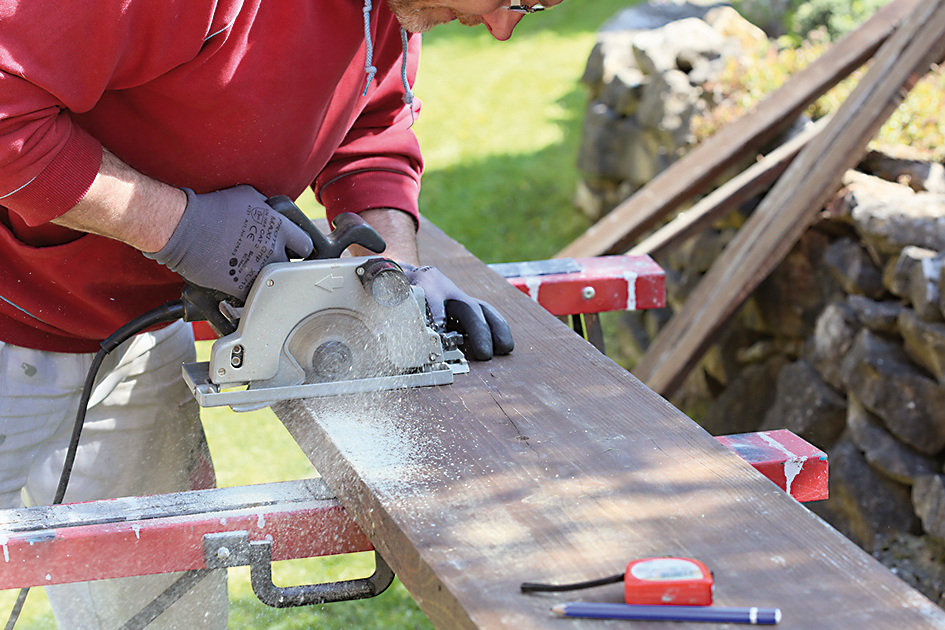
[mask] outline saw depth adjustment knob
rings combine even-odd
[[[384,258],[372,258],[357,268],[356,272],[362,284],[372,297],[379,305],[387,307],[395,307],[404,302],[411,294],[410,283],[400,267],[391,260]]]

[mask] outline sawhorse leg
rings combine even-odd
[[[602,354],[606,354],[603,332],[599,313],[579,313],[568,316],[563,316],[559,318],[568,323],[565,318],[569,317],[571,326],[576,333],[596,347]]]

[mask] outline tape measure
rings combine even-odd
[[[624,596],[627,604],[651,605],[681,605],[708,606],[712,604],[714,585],[712,573],[704,563],[695,559],[676,557],[661,557],[635,560],[628,563],[625,573],[601,579],[562,585],[523,583],[520,588],[522,592],[560,592],[577,590],[621,582],[624,582]]]
[[[625,601],[629,604],[644,604],[648,605],[663,604],[707,606],[712,605],[714,585],[712,574],[704,563],[694,559],[673,557],[647,559],[632,561],[628,564],[624,575]]]

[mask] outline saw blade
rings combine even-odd
[[[301,321],[290,334],[286,343],[287,352],[297,361],[304,371],[306,384],[366,378],[393,374],[396,369],[387,357],[384,345],[356,312],[340,309],[328,309],[310,315]]]

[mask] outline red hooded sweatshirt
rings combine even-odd
[[[130,319],[180,295],[182,278],[128,246],[108,238],[75,232],[49,222],[72,208],[87,192],[100,166],[103,145],[137,170],[166,183],[203,193],[250,183],[266,196],[282,194],[295,198],[311,185],[331,218],[341,212],[383,207],[399,208],[416,215],[422,161],[401,79],[402,42],[398,23],[383,0],[376,0],[370,15],[375,76],[364,97],[366,49],[363,0],[98,0],[94,2],[44,2],[40,0],[0,0],[0,335],[0,341],[53,352],[87,352]],[[412,83],[419,55],[420,37],[411,36],[407,72]]]

